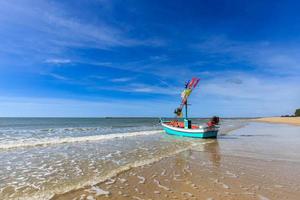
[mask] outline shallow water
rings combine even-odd
[[[126,171],[112,177],[104,182],[85,187],[63,194],[54,196],[52,200],[81,199],[111,199],[115,200],[130,199],[215,199],[234,199],[245,200],[256,199],[263,200],[274,199],[278,200],[287,199],[298,200],[300,195],[300,127],[287,125],[256,123],[252,122],[241,128],[234,130],[228,134],[220,136],[217,140],[192,140],[185,150],[164,158],[158,162],[152,163]],[[175,143],[188,142],[182,138],[172,142]],[[169,137],[159,139],[168,141],[175,138]]]
[[[116,174],[134,167],[145,165],[190,148],[199,148],[210,140],[199,140],[180,138],[169,136],[163,133],[156,118],[140,118],[130,119],[126,118],[110,119],[96,118],[98,119],[46,118],[0,118],[0,199],[47,199],[57,193],[63,193],[78,188],[100,182]],[[244,120],[224,120],[221,132],[222,135],[228,133],[229,130],[233,130],[246,124]],[[200,123],[199,119],[196,123]]]
[[[222,150],[222,154],[227,155],[234,155],[238,156],[268,160],[290,161],[295,162],[300,162],[300,128],[299,126],[280,124],[260,123],[256,123],[252,122],[243,128],[232,131],[230,135],[224,136],[220,136],[218,139],[220,146]]]

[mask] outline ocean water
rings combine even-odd
[[[88,185],[91,185],[106,180],[115,175],[131,168],[148,164],[190,148],[199,148],[209,141],[175,137],[164,134],[159,124],[159,118],[0,118],[0,199],[49,199],[55,194],[59,194]],[[220,133],[221,137],[231,131],[245,126],[248,122],[241,119],[230,119],[221,121],[222,124]],[[197,119],[193,121],[200,124],[206,122],[207,119]]]

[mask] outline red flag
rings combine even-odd
[[[193,88],[195,88],[199,82],[201,80],[197,78],[196,82],[194,84]]]

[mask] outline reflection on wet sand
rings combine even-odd
[[[220,149],[218,140],[214,140],[214,141],[205,145],[204,148],[205,152],[208,152],[209,158],[210,156],[210,161],[213,163],[215,167],[220,167],[221,157],[220,153]]]

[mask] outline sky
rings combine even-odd
[[[200,77],[200,83],[191,95],[189,102],[191,103],[190,116],[197,117],[209,117],[213,115],[224,117],[249,117],[293,114],[294,110],[300,107],[300,1],[222,0],[201,1],[171,0],[63,0],[0,0],[0,117],[64,117],[145,116],[149,117],[174,116],[173,110],[180,104],[180,94],[186,81],[194,77]]]

